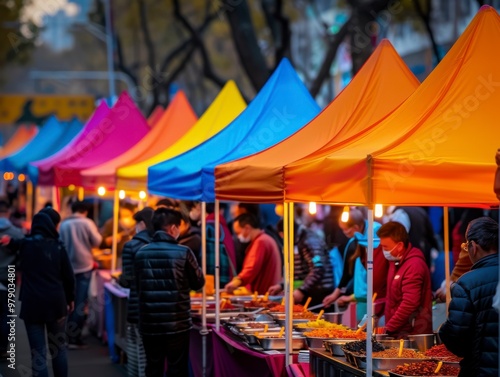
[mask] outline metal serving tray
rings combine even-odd
[[[246,327],[244,328],[240,328],[240,331],[245,334],[250,334],[259,333],[263,332],[264,328],[256,328]],[[274,332],[279,331],[282,329],[276,324],[270,324],[269,323],[267,332]]]
[[[239,328],[245,328],[249,327],[249,325],[254,323],[265,324],[263,325],[268,324],[270,328],[272,326],[274,327],[278,325],[273,321],[232,321],[234,322],[229,322],[229,324],[233,325]]]
[[[264,350],[285,350],[286,346],[286,341],[284,337],[279,338],[275,337],[258,337],[257,340],[258,342]],[[292,341],[292,348],[295,350],[306,349],[306,342],[304,337],[298,336],[293,336]]]
[[[326,350],[332,354],[334,356],[344,356],[344,352],[342,348],[343,345],[352,340],[346,339],[336,339],[328,338],[323,341],[323,344]]]
[[[378,342],[384,346],[384,348],[399,348],[400,346],[400,340],[377,340]],[[409,340],[405,340],[404,339],[403,348],[407,349],[411,349],[415,348],[413,342]]]
[[[424,358],[373,358],[372,360],[373,370],[390,370],[395,368],[400,365],[407,363],[415,363],[423,361],[429,361],[432,359]],[[353,355],[356,361],[357,367],[361,369],[366,369],[366,356],[359,356]]]
[[[390,377],[422,377],[420,376],[411,376],[403,375],[389,371],[388,373]],[[436,377],[447,377],[445,376],[433,376]],[[448,377],[450,377],[449,375]]]

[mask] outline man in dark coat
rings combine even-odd
[[[164,371],[165,359],[167,360],[167,376],[188,376],[189,347],[190,331],[192,326],[190,300],[190,290],[197,290],[202,288],[205,282],[202,271],[197,262],[194,254],[188,247],[180,245],[176,241],[180,233],[181,214],[176,210],[164,208],[158,208],[155,212],[153,218],[153,225],[155,232],[151,243],[140,249],[136,254],[134,263],[139,303],[139,330],[142,336],[147,359],[146,376],[150,377],[163,376]]]
[[[498,223],[488,217],[481,217],[470,222],[466,232],[466,241],[462,246],[468,253],[473,265],[470,271],[461,276],[451,289],[452,299],[449,306],[448,320],[441,326],[439,334],[446,347],[452,352],[464,359],[460,362],[461,370],[459,376],[467,377],[482,376],[498,376],[498,345],[499,341],[498,312],[491,306],[498,282],[499,267],[498,260]]]
[[[134,267],[135,256],[139,249],[150,243],[153,232],[152,220],[154,211],[151,207],[146,207],[133,215],[134,220],[136,221],[135,234],[132,239],[124,244],[122,258],[122,264],[123,272],[119,279],[121,285],[130,289],[129,298],[127,302],[127,357],[129,361],[127,370],[129,376],[142,377],[145,375],[145,360],[144,350],[138,327],[138,301]]]

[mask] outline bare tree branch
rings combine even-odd
[[[202,57],[203,63],[203,72],[205,77],[210,80],[218,86],[222,88],[226,82],[223,79],[219,78],[215,72],[214,72],[203,41],[200,36],[187,19],[183,15],[181,11],[180,4],[179,0],[173,0],[174,10],[174,15],[189,32],[195,44],[200,51]]]
[[[133,82],[136,87],[138,84],[138,80],[136,75],[127,67],[123,54],[121,39],[118,33],[116,31],[114,34],[115,38],[116,48],[116,54],[117,58],[115,61],[116,67],[121,71],[127,75]]]
[[[317,96],[325,80],[329,75],[330,69],[336,55],[338,49],[340,45],[347,35],[351,21],[350,18],[341,28],[338,33],[334,35],[331,39],[329,43],[328,49],[322,64],[319,71],[310,88],[310,92],[313,97]]]
[[[235,5],[235,0],[223,0],[222,2],[227,19],[228,19],[234,44],[240,60],[240,62],[252,85],[256,91],[260,90],[267,80],[270,74],[267,64],[259,45],[250,15],[250,11],[246,0],[241,0]]]
[[[275,67],[279,64],[283,57],[291,58],[290,47],[291,36],[290,23],[287,17],[283,15],[283,0],[261,0],[261,6],[263,10],[267,24],[271,31],[275,47]]]
[[[148,60],[148,64],[152,72],[155,72],[156,64],[156,59],[155,48],[150,32],[148,25],[146,3],[145,5],[145,0],[137,0],[139,8],[140,20],[140,26],[143,36],[145,44],[147,48]],[[159,98],[160,88],[158,82],[153,82],[151,86],[152,87],[153,101],[151,109],[154,109],[159,103]],[[155,80],[154,78],[151,79]]]

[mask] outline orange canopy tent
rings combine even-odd
[[[499,203],[492,189],[491,180],[495,173],[495,162],[492,157],[496,152],[500,135],[500,113],[499,109],[500,97],[500,18],[492,7],[483,7],[442,61],[409,99],[377,126],[357,139],[336,150],[321,149],[313,154],[286,167],[286,199],[292,201],[313,201],[333,203],[342,203],[410,205],[486,206]]]
[[[117,187],[123,189],[134,190],[138,191],[147,189],[147,175],[149,167],[176,156],[187,151],[203,142],[219,132],[224,128],[245,109],[246,105],[234,81],[229,80],[221,90],[209,107],[192,128],[184,134],[173,144],[156,155],[138,163],[120,167],[117,171]]]
[[[147,119],[147,123],[150,127],[154,127],[156,124],[161,118],[164,112],[164,111],[163,107],[159,105],[160,106],[156,106],[153,111],[149,116]]]
[[[187,132],[190,130],[197,120],[197,116],[188,101],[183,91],[179,91],[161,117],[156,122],[153,128],[136,144],[131,148],[119,156],[100,165],[82,171],[82,179],[83,187],[90,189],[94,189],[99,186],[103,186],[110,190],[116,188],[116,173],[117,169],[123,166],[140,163],[160,153],[175,143]]]
[[[368,132],[413,93],[419,83],[389,42],[384,40],[349,84],[319,115],[303,128],[285,140],[262,152],[228,163],[216,167],[216,194],[218,199],[263,202],[283,202],[286,190],[284,176],[285,166],[322,148],[327,149],[340,148],[353,139]],[[310,185],[314,179],[306,182]]]
[[[4,158],[9,156],[17,152],[22,148],[35,137],[38,132],[38,128],[35,126],[29,126],[21,125],[3,147],[0,148],[0,158]]]

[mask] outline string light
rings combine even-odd
[[[101,186],[101,187],[98,188],[97,192],[99,196],[104,196],[106,192],[106,189],[105,188]]]
[[[25,176],[24,174],[20,174],[18,175],[18,179],[20,182],[24,182],[25,180]]]
[[[69,191],[74,191],[76,187],[74,186],[76,185],[70,184],[68,187]]]
[[[374,216],[377,218],[382,218],[383,214],[383,205],[381,204],[377,204],[375,205]]]
[[[124,198],[125,200],[126,194],[124,190],[120,190],[118,194],[119,198],[119,199],[123,200]]]
[[[139,197],[142,201],[143,200],[145,199],[147,194],[146,193],[145,191],[140,191],[139,193]]]
[[[312,215],[316,215],[317,211],[317,206],[315,202],[310,202],[309,205],[309,214]]]
[[[344,206],[344,208],[341,217],[341,221],[345,223],[346,222],[348,222],[349,218],[349,210],[350,212],[349,206]]]

